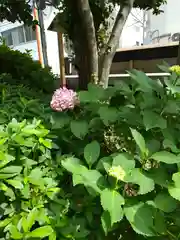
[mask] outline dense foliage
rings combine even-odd
[[[6,82],[10,84],[22,84],[28,86],[30,86],[32,89],[41,90],[47,93],[52,93],[52,92],[55,88],[56,81],[57,79],[56,78],[48,67],[42,68],[40,63],[38,61],[34,61],[31,56],[29,52],[25,53],[23,53],[17,50],[13,50],[4,44],[0,45],[0,74],[6,73],[6,77],[0,78],[2,83],[2,79]]]
[[[42,109],[37,112],[36,119],[32,119],[31,110],[26,108],[24,116],[21,112],[10,116],[7,123],[1,124],[0,139],[0,185],[1,193],[0,204],[1,216],[0,225],[1,229],[0,234],[3,239],[42,239],[46,237],[50,239],[93,240],[110,239],[114,240],[121,239],[127,240],[132,239],[151,239],[156,240],[167,239],[178,240],[180,221],[179,215],[180,187],[179,179],[180,147],[179,135],[180,91],[180,78],[175,72],[168,78],[163,81],[155,81],[147,77],[144,73],[132,70],[130,79],[126,82],[115,82],[115,85],[104,90],[100,86],[89,84],[88,91],[79,92],[80,104],[72,111],[58,113],[44,111],[42,116]],[[23,93],[29,100],[25,88],[19,88],[24,99]],[[46,100],[42,96],[42,103],[46,107]],[[14,100],[7,98],[5,105]],[[1,91],[1,100],[5,92]],[[9,121],[13,116],[19,120],[14,119]]]

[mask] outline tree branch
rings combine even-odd
[[[104,87],[107,87],[108,85],[108,79],[111,66],[113,58],[115,54],[117,48],[119,44],[119,40],[124,26],[129,15],[133,7],[134,1],[136,0],[128,0],[125,4],[121,6],[117,14],[116,18],[112,31],[111,35],[108,42],[104,54],[103,52],[103,57],[101,60],[101,66],[100,79],[101,83],[103,82]]]

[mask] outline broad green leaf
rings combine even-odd
[[[113,164],[111,165],[116,166],[121,166],[122,168],[125,172],[125,176],[129,174],[135,167],[135,162],[134,160],[129,154],[125,153],[121,153],[119,154],[115,157],[113,159]]]
[[[167,127],[167,123],[166,119],[164,119],[161,115],[154,112],[153,111],[145,110],[143,113],[143,120],[145,127],[147,131],[153,128],[157,128],[164,129]]]
[[[162,162],[167,164],[171,164],[180,163],[180,158],[179,154],[177,157],[175,154],[165,151],[161,151],[161,152],[154,153],[151,157],[153,159],[157,161],[158,162]]]
[[[40,186],[44,184],[42,183],[44,183],[42,178],[43,174],[42,170],[40,168],[36,168],[34,169],[33,169],[28,177],[29,182],[32,184]]]
[[[99,112],[98,112],[100,116],[101,119],[106,126],[108,126],[108,125],[117,121],[119,114],[116,108],[104,106],[102,107],[100,107]]]
[[[40,239],[50,236],[53,232],[53,230],[51,226],[44,226],[39,228],[38,228],[33,231],[32,232],[28,234],[28,237],[36,238],[40,238]]]
[[[88,131],[88,123],[85,121],[72,121],[70,127],[71,127],[71,131],[74,135],[75,136],[80,139],[85,139],[83,138],[87,135]]]
[[[87,187],[90,187],[98,193],[101,193],[101,188],[99,188],[104,186],[101,186],[101,182],[100,180],[102,176],[97,170],[91,170],[85,169],[78,174],[75,175],[77,175],[76,178],[76,184],[79,183],[77,184],[82,184]],[[73,177],[73,181],[74,183],[74,179]]]
[[[64,112],[62,113],[63,112],[59,112],[57,113],[53,113],[51,117],[50,121],[52,125],[52,128],[53,130],[60,129],[69,124],[70,120],[70,117],[66,114]]]
[[[104,211],[101,217],[101,222],[105,235],[107,236],[108,233],[111,228],[111,222],[110,213],[108,211]]]
[[[76,158],[72,157],[70,157],[66,159],[61,162],[63,167],[68,171],[72,173],[73,174],[79,174],[84,170],[86,170],[86,166],[85,168],[84,166],[80,164],[80,160]]]
[[[143,72],[133,69],[130,73],[128,70],[128,74],[129,73],[131,78],[136,82],[138,83],[138,87],[141,91],[146,92],[150,92],[152,91],[152,87],[150,83],[151,79]]]
[[[134,231],[139,234],[150,237],[152,236],[156,236],[154,229],[153,220],[153,209],[150,205],[140,202],[140,203],[133,205],[124,207],[124,212],[127,219],[130,223]]]
[[[171,212],[175,210],[177,206],[177,201],[172,198],[169,194],[165,193],[159,193],[155,198],[154,200],[156,207],[164,212],[170,213]]]
[[[141,169],[136,168],[134,169],[133,169],[130,175],[131,176],[128,176],[126,180],[129,182],[136,184],[140,185],[139,186],[139,189],[138,194],[142,195],[145,194],[146,194],[154,190],[155,184],[154,185],[154,180],[149,178],[150,177],[145,176],[141,170]]]
[[[102,176],[97,170],[88,170],[85,166],[81,165],[79,160],[75,158],[71,157],[73,158],[69,158],[63,161],[62,160],[62,164],[65,169],[73,174],[73,181],[74,185],[81,184],[85,185],[84,186],[93,188],[98,194],[99,192],[100,194],[101,190],[98,185],[98,182]]]
[[[94,101],[97,101],[102,99],[105,93],[104,88],[103,89],[100,85],[89,83],[88,86],[88,91],[91,97]]]
[[[98,142],[96,141],[94,141],[89,144],[87,145],[86,146],[84,150],[84,157],[86,161],[90,168],[98,159],[100,154],[100,146]]]
[[[178,173],[173,174],[172,180],[174,181],[174,185],[170,185],[168,189],[170,195],[177,200],[180,201],[180,172],[176,172]]]
[[[167,231],[166,220],[164,215],[163,212],[159,211],[155,211],[154,218],[154,225],[156,232],[162,235],[165,235]]]
[[[15,180],[9,179],[11,180],[6,180],[7,183],[17,189],[22,189],[23,187],[23,185],[21,181],[19,180]]]
[[[112,164],[112,162],[113,160],[111,156],[107,156],[109,157],[104,157],[99,160],[96,167],[97,170],[102,171],[106,170],[105,165],[106,164],[110,165],[109,166],[109,169]]]
[[[139,148],[143,154],[146,154],[147,152],[146,144],[144,139],[142,135],[136,130],[135,129],[131,129],[131,132],[134,139]]]
[[[80,102],[83,103],[92,102],[92,98],[89,92],[87,91],[80,91],[78,94]]]
[[[104,210],[109,212],[111,219],[111,225],[112,225],[117,222],[121,221],[123,217],[123,211],[121,206],[124,205],[125,202],[123,197],[116,191],[114,190],[106,189],[102,191],[101,196],[101,204]]]

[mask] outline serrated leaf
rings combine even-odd
[[[167,164],[171,164],[180,163],[180,158],[179,154],[177,157],[175,154],[165,151],[161,151],[161,152],[154,153],[151,157],[153,159],[159,162],[162,162]]]
[[[155,231],[152,230],[154,229],[153,222],[153,209],[150,205],[140,202],[140,203],[133,205],[124,207],[124,212],[127,219],[130,223],[134,231],[139,234],[146,236],[153,237],[151,236],[156,236]]]
[[[98,159],[100,154],[100,146],[98,142],[96,141],[94,141],[89,144],[87,145],[86,146],[84,150],[84,157],[86,161],[90,168]]]
[[[127,181],[132,183],[137,184],[139,185],[139,189],[138,194],[142,195],[145,194],[146,194],[154,190],[155,185],[153,179],[148,178],[150,177],[145,176],[141,170],[141,169],[136,168],[134,169],[133,169],[129,177],[127,177]]]
[[[131,132],[133,137],[135,141],[142,153],[146,154],[147,152],[146,144],[144,139],[142,135],[136,130],[135,129],[131,129]]]
[[[172,198],[169,194],[165,193],[159,193],[155,198],[154,200],[156,207],[164,212],[170,213],[171,212],[175,210],[177,206],[177,201]]]
[[[27,237],[37,238],[41,238],[42,240],[42,238],[50,236],[53,232],[53,230],[51,226],[45,226],[38,228],[33,231],[27,235],[29,236]]]
[[[85,139],[83,138],[87,135],[88,131],[88,123],[85,121],[72,121],[70,127],[71,127],[71,131],[74,135],[75,136],[80,139]]]
[[[143,120],[145,127],[147,131],[153,128],[157,128],[164,129],[167,127],[167,123],[166,119],[165,119],[160,115],[152,111],[146,110],[143,113]]]
[[[102,176],[97,170],[88,170],[85,166],[81,165],[79,160],[75,158],[69,158],[63,161],[62,160],[62,164],[65,169],[73,174],[73,184],[75,185],[79,184],[83,184],[84,186],[93,188],[98,194],[99,192],[100,194],[101,190],[98,185],[98,182]]]
[[[123,217],[123,211],[121,206],[124,205],[125,201],[123,197],[116,191],[114,190],[106,189],[102,191],[101,196],[101,204],[104,210],[109,212],[111,219],[111,225],[112,225],[117,222],[121,221]]]

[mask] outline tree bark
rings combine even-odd
[[[99,79],[101,86],[102,84],[104,88],[107,88],[108,87],[108,83],[110,70],[114,56],[116,52],[117,48],[119,44],[119,40],[124,26],[129,15],[133,7],[134,1],[135,0],[128,0],[127,3],[120,8],[115,21],[112,31],[111,35],[107,44],[107,46],[103,53],[101,57],[101,62],[99,74]]]
[[[89,55],[84,56],[88,65],[89,69],[88,80],[88,82],[93,81],[97,82],[98,72],[98,51],[97,47],[96,34],[93,16],[90,8],[89,1],[90,0],[77,0],[78,4],[78,8],[82,24],[82,29],[80,29],[80,31],[84,31],[85,39],[81,39],[84,41],[86,41],[85,43],[87,47],[87,51],[84,51]]]

